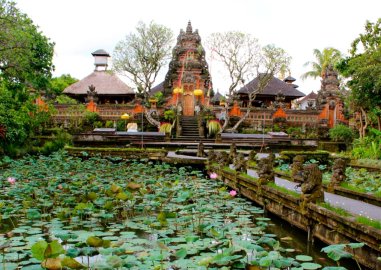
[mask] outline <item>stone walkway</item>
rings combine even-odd
[[[360,216],[364,216],[368,218],[381,221],[381,207],[380,207],[360,201],[349,198],[342,196],[326,192],[324,191],[325,201],[334,207],[342,208],[346,210],[350,213],[354,215]],[[290,190],[293,190],[300,193],[300,188],[295,188],[298,184],[298,183],[277,177],[275,177],[275,183],[280,186],[284,187]],[[247,173],[254,177],[258,177],[257,172],[251,169],[247,169]]]
[[[381,207],[380,207],[360,201],[352,199],[342,196],[326,192],[325,193],[325,202],[326,202],[335,207],[341,208],[346,210],[353,215],[362,216],[372,219],[381,221]],[[298,184],[298,183],[277,177],[275,179],[276,184],[285,188],[299,192],[300,192],[300,188],[295,188]],[[206,160],[206,158],[194,157],[196,156],[178,155],[174,151],[170,151],[167,157],[179,158],[184,159],[189,159]],[[258,177],[256,171],[251,169],[247,169],[247,174],[254,177]],[[259,154],[259,158],[265,157],[269,154]],[[234,169],[234,165],[230,165],[231,168]]]

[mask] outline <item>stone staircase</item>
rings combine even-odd
[[[180,137],[178,139],[189,141],[197,141],[201,139],[199,134],[199,130],[196,116],[182,116],[181,121],[182,133]]]

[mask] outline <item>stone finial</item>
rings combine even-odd
[[[191,21],[189,21],[187,25],[186,32],[188,34],[192,34],[193,30],[192,29]]]

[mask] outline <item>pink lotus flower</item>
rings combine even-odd
[[[218,177],[217,173],[214,172],[210,174],[210,178],[212,179],[216,179]]]
[[[61,184],[60,184],[56,187],[61,190],[63,189],[63,188]]]
[[[232,190],[228,193],[233,197],[237,195],[237,191],[233,190]]]
[[[14,185],[16,181],[17,180],[13,177],[8,177],[7,180],[11,185]]]

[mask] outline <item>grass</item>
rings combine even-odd
[[[364,193],[368,193],[367,192],[366,190],[359,187],[354,186],[346,182],[342,182],[340,185],[341,187],[352,191]]]
[[[165,152],[167,151],[162,149],[148,148],[123,148],[110,148],[86,147],[70,147],[68,146],[64,149],[70,151],[70,150],[77,151],[92,151],[111,152]]]
[[[258,181],[258,178],[252,176],[247,174],[248,173],[244,173],[240,174],[242,175],[246,178],[248,178],[254,181]]]
[[[291,190],[290,190],[284,187],[279,186],[274,183],[271,182],[266,185],[281,192],[292,196],[296,198],[300,198],[301,194],[295,191]]]
[[[377,229],[381,229],[381,221],[377,220],[374,220],[366,217],[360,216],[356,218],[356,221],[360,223],[368,226],[373,227]]]
[[[337,214],[341,216],[348,217],[352,215],[346,210],[341,208],[335,207],[330,204],[326,202],[321,202],[323,203],[319,203],[318,205],[331,211],[336,213]]]
[[[223,170],[233,173],[237,172],[235,170],[230,168],[231,167],[226,166],[222,168],[224,169]]]

